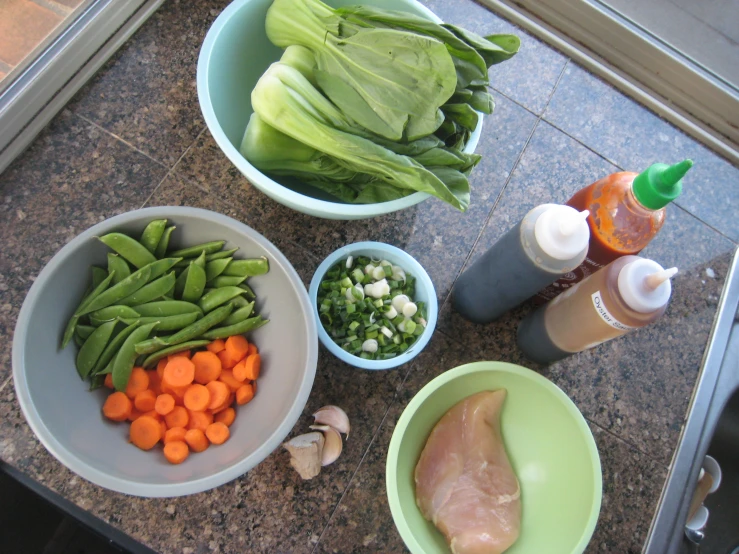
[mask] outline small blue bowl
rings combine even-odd
[[[384,370],[394,368],[410,361],[424,349],[434,332],[438,315],[438,305],[434,285],[424,268],[409,254],[394,246],[378,242],[359,242],[342,247],[335,251],[322,262],[314,274],[309,289],[309,296],[312,304],[320,341],[331,353],[346,363],[359,368],[373,370]],[[427,307],[427,325],[424,331],[409,349],[395,357],[385,360],[367,360],[346,352],[329,337],[319,319],[317,297],[318,289],[323,278],[329,269],[338,262],[345,259],[350,255],[354,257],[365,256],[377,259],[385,259],[402,268],[416,279],[415,301],[423,301]]]

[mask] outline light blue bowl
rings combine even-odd
[[[319,340],[335,356],[350,365],[364,369],[375,370],[382,370],[394,368],[410,361],[422,351],[429,341],[435,329],[438,315],[438,304],[433,283],[425,270],[412,256],[395,246],[378,242],[359,242],[342,247],[335,251],[322,262],[315,272],[310,285],[309,294],[317,326]],[[363,255],[377,259],[385,259],[401,267],[416,279],[416,291],[414,300],[426,302],[427,310],[427,325],[424,331],[410,348],[394,358],[386,360],[366,360],[345,351],[329,337],[320,321],[317,306],[317,295],[320,284],[327,271],[338,262],[344,260],[350,255],[356,258]]]
[[[257,81],[271,63],[279,60],[282,52],[267,39],[264,23],[267,10],[273,0],[235,0],[219,16],[208,31],[199,56],[197,71],[197,84],[199,103],[208,128],[219,147],[242,174],[257,188],[274,200],[294,210],[322,218],[347,220],[369,218],[407,208],[428,198],[429,194],[417,192],[401,199],[381,203],[358,205],[342,203],[333,197],[294,179],[280,178],[279,182],[263,174],[240,154],[239,149],[249,118],[253,112],[250,100],[251,93]],[[391,9],[407,11],[437,22],[442,22],[432,12],[414,0],[328,0],[328,4],[335,7],[360,3]],[[464,151],[473,153],[481,134],[483,114]]]

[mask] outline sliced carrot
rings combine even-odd
[[[252,381],[256,381],[260,373],[261,365],[261,358],[259,354],[252,354],[247,357],[245,361],[246,371],[246,378]]]
[[[191,384],[188,388],[184,395],[184,404],[187,409],[194,411],[202,411],[208,408],[210,401],[210,393],[206,386],[199,384]]]
[[[132,422],[133,421],[142,415],[144,413],[138,410],[134,406],[131,411],[127,419]]]
[[[221,407],[227,400],[230,393],[230,390],[227,384],[221,381],[212,381],[205,385],[210,394],[210,401],[207,407],[208,409],[215,410]]]
[[[165,393],[159,395],[156,399],[154,408],[160,415],[165,416],[173,410],[175,406],[175,401],[172,395]]]
[[[193,382],[195,370],[194,364],[187,357],[178,356],[176,357],[171,357],[164,370],[162,382],[169,387],[183,387],[189,385]]]
[[[168,355],[168,360],[172,360],[173,358],[182,357],[189,359],[191,354],[190,350],[187,350],[179,352],[172,354]]]
[[[114,389],[114,387],[112,379],[112,373],[108,373],[105,377],[104,382],[104,386],[110,389]]]
[[[233,392],[229,392],[228,398],[221,406],[217,408],[211,409],[211,411],[214,415],[228,408],[234,404],[235,395]]]
[[[208,425],[212,423],[214,417],[212,413],[208,411],[192,411],[188,410],[189,418],[188,429],[200,429],[204,431]]]
[[[243,359],[248,354],[249,344],[246,338],[242,335],[235,335],[227,338],[225,342],[225,350],[228,352],[232,359],[239,360]]]
[[[103,414],[109,419],[116,421],[125,421],[131,413],[133,406],[131,401],[123,392],[117,391],[108,396],[103,406]]]
[[[225,349],[225,341],[222,339],[216,339],[206,346],[207,350],[215,354]]]
[[[247,403],[253,399],[254,395],[254,389],[251,384],[245,384],[240,387],[236,392],[236,401],[238,405],[242,405]]]
[[[219,377],[219,380],[227,385],[231,391],[235,392],[238,388],[242,386],[244,383],[235,379],[231,370],[224,369]]]
[[[232,425],[235,419],[235,410],[231,407],[227,407],[222,411],[217,414],[214,418],[216,422],[220,422],[228,426]]]
[[[149,389],[153,391],[155,395],[159,395],[161,392],[161,378],[159,374],[158,374],[156,370],[146,370],[149,377]]]
[[[150,411],[154,409],[157,396],[151,389],[147,389],[140,392],[135,396],[134,401],[134,405],[136,409],[141,411],[146,412]]]
[[[165,445],[170,442],[175,441],[184,441],[186,430],[184,427],[175,427],[168,429],[164,435],[163,441]]]
[[[154,410],[149,410],[151,411],[143,412],[140,417],[150,417],[157,420],[157,421],[161,421],[164,417],[162,416]]]
[[[160,380],[160,382],[163,376],[164,368],[166,367],[168,360],[167,358],[160,359],[157,365],[156,371],[159,376]]]
[[[167,461],[173,464],[179,464],[185,461],[189,455],[189,448],[187,443],[183,441],[172,441],[164,445],[163,453]]]
[[[143,450],[149,450],[155,446],[162,437],[162,434],[160,422],[152,417],[146,416],[142,416],[131,423],[130,432],[130,440],[134,445]]]
[[[167,430],[168,430],[166,423],[164,420],[160,420],[159,422],[160,424],[161,430],[161,434],[162,440],[165,435]]]
[[[203,430],[199,429],[189,429],[185,434],[185,441],[189,446],[192,451],[197,452],[201,452],[208,448],[209,444],[208,440]]]
[[[125,392],[125,393],[131,400],[141,391],[148,389],[149,385],[149,378],[146,370],[140,367],[133,367]]]
[[[175,406],[165,417],[165,421],[168,427],[168,428],[179,427],[187,427],[189,420],[189,414],[185,407],[179,406]]]
[[[250,343],[249,346],[249,350],[247,355],[257,354],[258,353],[258,349],[256,345],[254,343]]]
[[[230,436],[230,432],[228,426],[221,422],[214,422],[207,427],[205,431],[206,436],[211,443],[218,445],[223,444]]]
[[[236,364],[232,370],[233,375],[236,380],[243,382],[247,379],[246,358]]]
[[[214,353],[207,351],[203,351],[193,354],[192,361],[195,366],[195,373],[194,382],[204,385],[212,381],[217,379],[221,372],[222,368],[222,364],[220,358]]]

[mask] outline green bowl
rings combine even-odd
[[[508,454],[521,486],[522,521],[519,539],[505,554],[566,554],[583,552],[590,541],[600,510],[602,491],[601,467],[596,444],[585,420],[573,402],[553,383],[531,370],[509,363],[486,361],[459,366],[440,375],[427,384],[410,402],[399,419],[390,442],[386,470],[386,484],[389,504],[395,524],[408,549],[414,554],[448,554],[450,550],[443,535],[423,517],[415,502],[414,469],[427,439],[436,422],[456,403],[477,392],[505,388],[508,392],[501,418],[502,432]]]

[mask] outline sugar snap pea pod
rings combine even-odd
[[[143,231],[139,241],[148,251],[154,254],[166,227],[167,219],[161,219],[159,220],[154,220],[149,223]]]
[[[125,279],[101,293],[88,304],[84,308],[80,308],[75,315],[83,315],[103,308],[117,303],[121,300],[144,286],[148,280],[150,275],[150,265],[145,267],[133,273]],[[112,273],[110,277],[115,276]]]
[[[76,333],[74,333],[73,336],[75,345],[79,348],[80,348],[84,345],[85,340]]]
[[[82,339],[86,339],[95,329],[95,327],[86,325],[77,325],[75,331]]]
[[[181,298],[184,291],[185,286],[190,267],[189,266],[181,273],[176,277],[174,296],[176,298]]]
[[[181,330],[196,321],[199,315],[197,312],[189,312],[191,313],[168,316],[141,317],[134,319],[123,318],[122,321],[125,323],[130,324],[135,321],[138,321],[142,324],[147,324],[158,320],[159,324],[157,328],[157,332],[176,331]]]
[[[241,309],[249,305],[250,302],[243,295],[241,296],[237,296],[230,300],[230,303],[233,304],[235,309]]]
[[[236,253],[239,249],[238,247],[231,249],[227,250],[223,250],[206,256],[206,263],[214,260],[232,257],[234,253]]]
[[[126,317],[129,318],[137,318],[140,314],[134,309],[128,306],[122,305],[112,305],[91,313],[90,316],[91,320],[99,320],[101,323],[115,319],[119,317],[122,318]]]
[[[204,250],[194,261],[193,263],[203,269],[207,268],[206,267],[206,254]]]
[[[252,300],[256,299],[256,295],[249,285],[245,283],[241,283],[243,284],[237,285],[245,291],[245,295],[247,299]]]
[[[207,283],[210,287],[214,288],[218,288],[228,286],[237,286],[244,282],[247,277],[245,276],[240,277],[236,276],[229,276],[219,275],[211,280]]]
[[[204,251],[194,260],[191,258],[186,258],[182,259],[175,266],[176,269],[181,269],[189,267],[190,263],[195,263],[199,266],[205,269],[207,262],[207,257]]]
[[[92,285],[93,289],[97,287],[100,283],[104,281],[108,275],[109,272],[102,268],[96,266],[92,266],[91,271],[92,269]]]
[[[241,260],[233,260],[223,273],[223,275],[230,276],[256,276],[266,274],[269,270],[269,264],[266,257]]]
[[[264,319],[260,316],[257,316],[229,326],[213,328],[206,332],[200,335],[200,337],[209,340],[224,339],[231,336],[243,334],[247,332],[252,331],[267,324],[269,320]]]
[[[146,339],[158,324],[157,321],[149,324],[137,327],[131,333],[124,341],[114,359],[112,371],[112,377],[114,388],[118,391],[123,391],[126,387],[137,356],[135,349],[135,345],[139,342]]]
[[[107,289],[115,274],[109,274],[85,297],[83,299],[76,311],[68,323],[62,338],[61,349],[65,348],[74,335],[74,331],[80,316],[77,312],[86,309],[88,305]]]
[[[193,262],[188,272],[182,294],[182,300],[195,303],[201,298],[206,282],[206,270]]]
[[[225,241],[213,241],[181,249],[170,253],[171,257],[193,258],[198,257],[204,251],[206,255],[215,253],[221,250],[225,243]]]
[[[153,338],[144,340],[136,344],[135,347],[136,353],[140,355],[146,355],[160,350],[168,346],[164,339],[160,337],[153,337]]]
[[[154,252],[155,257],[159,259],[163,258],[166,254],[166,251],[168,247],[172,232],[177,228],[174,226],[169,226],[164,229],[164,231]]]
[[[98,238],[108,246],[136,267],[141,268],[157,260],[152,253],[140,243],[134,239],[121,233],[113,232]]]
[[[228,258],[219,259],[211,261],[206,263],[206,280],[210,281],[219,276],[226,268],[232,260],[234,258],[226,257]]]
[[[232,304],[228,304],[215,309],[203,317],[187,327],[163,340],[169,345],[174,345],[194,339],[198,337],[214,326],[219,324],[230,315],[233,310]]]
[[[149,282],[163,275],[169,271],[175,264],[181,260],[180,258],[169,257],[171,258],[165,258],[158,260],[153,263],[149,265],[150,269],[150,273]]]
[[[204,347],[208,345],[211,341],[207,340],[195,340],[182,343],[163,349],[151,354],[142,362],[141,366],[147,369],[152,367],[162,359],[170,355],[187,350]]]
[[[102,387],[104,384],[104,376],[97,375],[93,375],[90,379],[90,386],[89,391],[93,391],[98,389]]]
[[[108,272],[116,272],[113,280],[113,284],[116,284],[130,275],[131,271],[130,267],[126,261],[119,255],[112,253],[108,253],[107,257],[108,265],[107,263]]]
[[[156,301],[140,305],[135,308],[139,315],[145,317],[162,317],[192,313],[197,313],[199,318],[204,314],[197,304],[183,301],[173,300],[168,301]]]
[[[83,344],[78,353],[76,360],[76,367],[80,377],[84,379],[88,376],[95,366],[110,339],[118,320],[114,320],[105,323],[93,331]]]
[[[169,291],[174,286],[176,279],[173,271],[147,284],[121,300],[117,303],[127,306],[135,306],[152,301],[160,297]]]
[[[112,337],[101,354],[92,371],[92,374],[96,375],[100,374],[103,369],[110,365],[110,371],[112,371],[112,362],[116,354],[133,330],[140,326],[140,322],[136,321],[135,323],[129,324],[125,327],[117,334]]]
[[[253,311],[254,306],[254,302],[251,302],[245,306],[238,309],[231,313],[232,314],[221,323],[222,326],[229,326],[234,324],[239,323],[250,317]]]
[[[221,288],[213,289],[201,297],[198,303],[199,307],[206,313],[207,313],[238,296],[242,295],[244,291],[238,287],[223,287]]]

